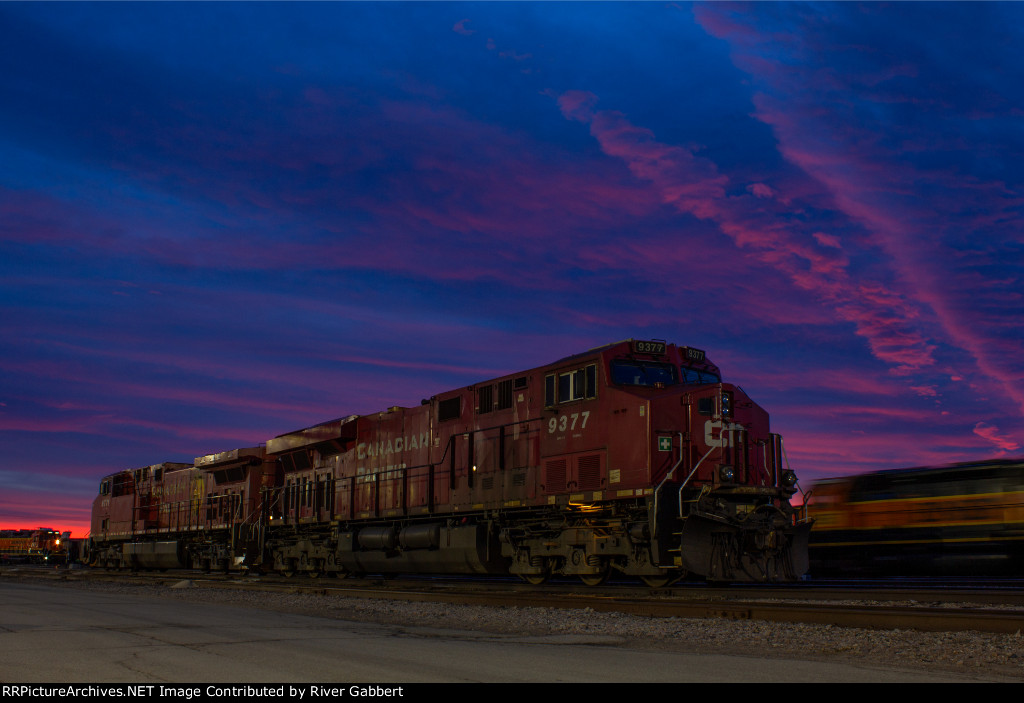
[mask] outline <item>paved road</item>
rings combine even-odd
[[[760,660],[746,657],[643,651],[626,648],[616,640],[574,636],[522,637],[377,625],[219,605],[120,595],[26,583],[0,582],[0,682],[277,683],[298,682],[381,683],[454,682],[651,682],[938,681],[937,676],[803,661]]]

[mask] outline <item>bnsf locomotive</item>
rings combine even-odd
[[[635,576],[656,587],[690,574],[714,581],[775,581],[796,579],[806,571],[809,521],[790,505],[797,477],[784,466],[781,437],[770,432],[768,415],[737,386],[727,383],[701,350],[653,341],[625,340],[541,367],[439,394],[414,407],[394,407],[371,415],[353,415],[278,436],[257,447],[198,457],[193,464],[162,463],[104,477],[93,508],[89,559],[95,565],[119,568],[236,568],[316,575],[419,573],[512,574],[537,584],[554,575],[574,575],[593,585],[616,573]]]
[[[0,530],[0,562],[55,563],[67,563],[72,545],[69,532],[62,533],[51,528],[41,527],[34,530],[29,529],[15,530]]]
[[[852,476],[817,482],[809,494],[808,509],[815,520],[809,547],[812,572],[816,575],[834,574],[1019,576],[1024,570],[1024,459],[1018,458],[879,471]]]

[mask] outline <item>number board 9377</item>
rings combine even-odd
[[[688,361],[699,363],[703,363],[705,360],[705,353],[703,350],[689,347],[685,347],[682,351],[684,358]]]
[[[664,355],[666,351],[666,343],[662,341],[633,340],[633,349],[634,353],[638,353],[658,355]]]

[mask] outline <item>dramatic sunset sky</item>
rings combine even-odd
[[[114,471],[247,446],[319,421],[419,402],[421,398],[629,337],[664,339],[702,349],[768,411],[805,489],[817,478],[875,469],[1024,455],[1024,58],[1024,3],[783,4],[589,3],[1,3],[0,17],[0,527],[47,525],[84,535],[99,479]]]

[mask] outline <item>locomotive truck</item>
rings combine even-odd
[[[785,464],[781,436],[770,431],[768,414],[735,385],[727,382],[702,350],[654,340],[629,339],[535,368],[441,393],[410,407],[394,407],[368,415],[351,415],[276,436],[260,446],[201,456],[192,463],[162,463],[105,476],[93,508],[89,558],[94,565],[118,568],[168,568],[243,569],[339,576],[368,573],[512,574],[539,584],[554,575],[573,576],[596,585],[615,573],[636,577],[657,588],[690,574],[710,581],[790,581],[806,572],[809,518],[789,501],[798,489],[796,476]]]

